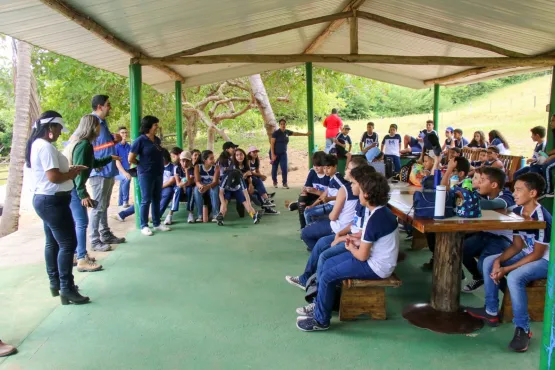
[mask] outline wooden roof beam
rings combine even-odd
[[[146,53],[137,47],[131,45],[118,38],[105,28],[88,16],[79,12],[63,1],[61,0],[39,0],[44,4],[55,11],[68,18],[77,24],[86,29],[107,43],[119,50],[129,55],[133,58],[148,57]],[[153,67],[169,75],[172,79],[183,82],[186,79],[174,70],[162,64]]]
[[[423,82],[427,85],[440,84],[445,84],[468,77],[487,73],[500,70],[507,69],[507,67],[491,66],[480,66],[482,67],[473,68],[445,76],[437,78],[426,80]],[[550,57],[555,55],[555,49],[544,53],[538,54],[534,57],[538,58],[543,57]]]
[[[225,55],[191,56],[176,58],[149,58],[143,57],[132,60],[143,65],[196,65],[226,63],[302,63],[306,62],[323,63],[366,63],[408,65],[438,65],[496,67],[535,67],[555,65],[555,56],[509,57],[492,57],[488,58],[464,57],[429,56],[378,55],[374,54],[297,54],[289,55],[268,54],[264,55],[258,54],[229,54]]]
[[[324,31],[315,38],[308,46],[304,51],[304,54],[313,54],[331,34],[340,28],[344,23],[346,19],[340,19],[331,22],[324,30]],[[350,0],[348,4],[343,8],[342,12],[350,12],[359,9],[363,4],[366,0]]]
[[[469,46],[489,51],[510,57],[524,57],[529,55],[502,48],[488,43],[457,36],[441,32],[435,31],[398,21],[371,13],[362,11],[357,11],[357,16],[360,18],[386,25],[398,29],[445,41]]]
[[[176,53],[167,56],[167,58],[179,57],[183,56],[192,55],[203,52],[232,45],[242,42],[258,38],[272,35],[295,29],[322,23],[331,22],[354,16],[352,11],[346,11],[344,12],[318,17],[304,20],[255,32],[202,45]]]

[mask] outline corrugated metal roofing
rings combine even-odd
[[[339,0],[103,0],[67,0],[66,3],[93,19],[125,42],[140,48],[150,56],[161,57],[200,45],[302,20],[340,12],[347,2]],[[543,0],[518,1],[514,0],[367,0],[360,9],[409,24],[489,43],[511,50],[532,55],[555,49],[555,2]],[[55,12],[38,0],[0,0],[0,32],[52,51],[72,57],[85,63],[123,75],[127,75],[130,56],[118,50],[67,18]],[[490,57],[498,54],[468,46],[443,41],[404,31],[359,18],[359,52],[367,54],[426,55],[469,57]],[[344,72],[415,88],[425,88],[424,81],[462,71],[467,67],[321,63],[317,65]],[[323,31],[328,24],[319,24],[241,43],[201,54],[300,54],[315,37]],[[187,79],[184,86],[193,86],[295,65],[291,64],[242,64],[170,66]],[[316,52],[334,54],[349,53],[349,32],[346,24],[328,38]],[[159,70],[146,66],[143,70],[143,81],[162,91],[172,91],[174,84],[171,78]],[[512,71],[502,70],[483,75],[467,77],[451,83],[463,83]]]

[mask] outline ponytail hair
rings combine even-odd
[[[55,111],[50,110],[42,113],[37,120],[33,122],[32,129],[30,136],[27,142],[25,155],[26,165],[29,168],[31,168],[31,153],[32,145],[36,139],[44,137],[46,133],[50,130],[50,128],[58,124],[58,122],[52,122],[57,118],[62,118],[61,114]]]

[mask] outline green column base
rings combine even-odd
[[[338,159],[337,171],[342,175],[344,176],[345,175],[346,163],[346,158],[342,158]]]

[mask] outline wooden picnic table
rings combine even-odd
[[[461,278],[462,268],[462,241],[465,233],[489,230],[545,229],[545,222],[525,219],[509,211],[500,211],[482,210],[482,218],[472,219],[456,217],[439,220],[414,218],[412,210],[414,192],[420,189],[402,184],[391,184],[389,207],[399,219],[409,224],[415,229],[423,233],[436,233],[436,242],[434,256],[431,303],[411,304],[403,310],[403,317],[416,326],[443,333],[470,333],[481,328],[483,324],[482,320],[477,320],[462,311],[460,305]]]

